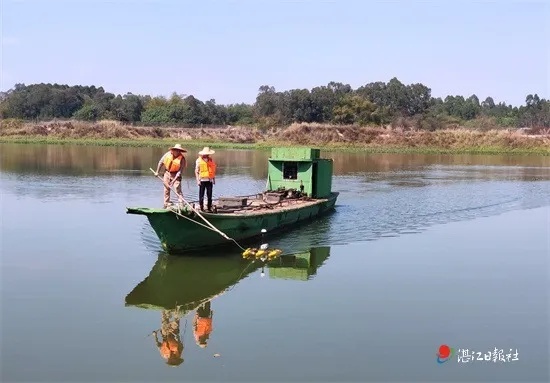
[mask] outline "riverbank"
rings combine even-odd
[[[550,155],[550,135],[530,135],[520,131],[502,130],[477,131],[462,128],[432,131],[407,130],[376,127],[344,126],[320,124],[294,124],[287,127],[261,130],[253,127],[199,128],[149,127],[137,127],[112,121],[89,122],[73,121],[27,123],[5,120],[0,127],[0,142],[66,144],[114,146],[153,146],[166,147],[178,142],[187,147],[201,147],[206,145],[221,148],[266,148],[285,145],[316,146],[328,150],[364,151],[371,152],[397,152],[434,153],[535,154]]]

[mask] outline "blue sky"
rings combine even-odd
[[[278,90],[315,87],[333,81],[347,83],[356,88],[369,82],[390,80],[394,76],[406,84],[420,82],[431,88],[433,97],[476,94],[481,100],[490,95],[497,101],[522,105],[528,93],[538,93],[540,97],[550,98],[550,1],[351,1],[342,0],[328,1],[197,0],[193,1],[161,0],[1,0],[2,25],[1,88],[4,92],[16,83],[55,83],[104,86],[105,90],[118,94],[132,93],[169,96],[173,92],[195,96],[202,100],[215,99],[218,103],[253,102],[261,85],[272,85]]]

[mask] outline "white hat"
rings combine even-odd
[[[177,144],[175,145],[169,149],[179,150],[183,152],[187,152],[187,150],[183,149],[181,145],[179,144]]]
[[[211,155],[215,153],[215,151],[210,149],[209,147],[205,147],[197,154],[202,155]]]

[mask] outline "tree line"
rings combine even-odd
[[[388,82],[373,82],[354,89],[348,84],[334,82],[310,89],[294,89],[286,91],[276,91],[274,87],[266,85],[260,86],[255,102],[251,104],[242,103],[223,105],[217,104],[215,100],[202,101],[191,95],[181,95],[174,93],[169,97],[131,94],[118,95],[105,91],[103,87],[50,84],[17,84],[7,92],[0,93],[0,117],[39,121],[55,119],[74,119],[88,121],[107,119],[129,123],[155,126],[248,125],[263,127],[288,125],[296,122],[368,125],[412,125],[420,129],[433,130],[453,125],[472,124],[481,121],[495,127],[525,127],[550,128],[550,100],[541,99],[537,94],[527,94],[524,105],[514,106],[502,102],[496,103],[491,96],[482,101],[474,94],[466,98],[460,95],[450,95],[444,98],[432,97],[430,88],[420,83],[406,85],[394,77]]]

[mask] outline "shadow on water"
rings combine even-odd
[[[330,255],[330,247],[319,247],[296,253],[284,254],[276,259],[266,262],[244,259],[238,254],[207,253],[183,257],[172,256],[160,251],[157,260],[146,278],[135,287],[125,298],[125,306],[161,311],[161,320],[160,327],[150,333],[162,357],[168,365],[176,366],[184,363],[183,352],[184,346],[181,334],[181,319],[194,310],[192,325],[195,341],[198,347],[206,348],[213,329],[213,317],[212,302],[218,297],[230,291],[242,280],[258,269],[262,270],[261,276],[265,276],[265,268],[270,279],[307,281],[313,278],[321,266],[326,262]]]

